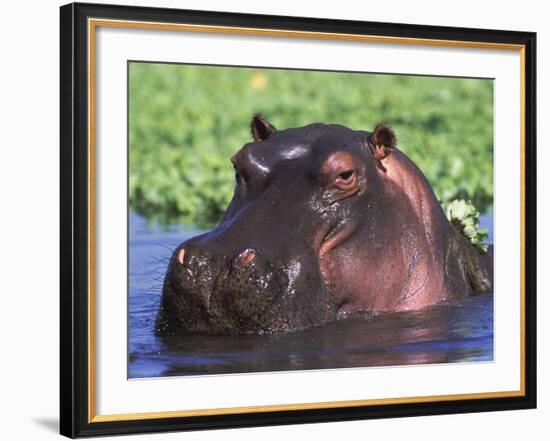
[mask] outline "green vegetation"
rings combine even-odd
[[[207,227],[217,222],[227,206],[233,192],[234,174],[229,158],[245,143],[250,141],[249,123],[253,113],[261,112],[278,128],[296,127],[314,122],[338,123],[357,129],[371,130],[380,120],[389,123],[397,134],[398,144],[417,164],[427,176],[439,199],[445,204],[456,198],[469,199],[483,212],[491,209],[493,194],[493,85],[491,80],[435,78],[431,77],[342,73],[137,63],[131,63],[129,74],[129,135],[130,139],[129,168],[130,208],[156,221],[187,223]]]
[[[455,227],[479,249],[485,252],[488,250],[488,245],[483,242],[488,238],[488,229],[479,229],[479,211],[475,208],[471,202],[460,199],[461,200],[456,200],[444,205],[445,212],[447,217]]]

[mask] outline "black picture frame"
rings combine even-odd
[[[241,427],[427,415],[535,408],[536,401],[536,33],[526,32],[351,21],[139,7],[74,3],[62,6],[60,12],[60,228],[61,235],[60,248],[60,434],[70,437],[92,436],[167,431]],[[165,417],[108,421],[94,420],[89,404],[89,354],[88,231],[88,178],[88,39],[87,22],[91,18],[174,23],[358,35],[370,35],[446,41],[473,42],[520,45],[524,52],[524,154],[525,159],[524,182],[524,238],[525,242],[524,269],[524,394],[520,396],[498,396],[487,398],[387,404],[317,409],[306,409],[178,417]]]

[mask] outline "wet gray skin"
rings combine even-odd
[[[156,325],[157,335],[169,335],[191,333],[226,334],[280,332],[313,327],[352,313],[418,309],[442,301],[454,301],[473,293],[489,291],[492,283],[491,264],[488,258],[477,251],[449,224],[423,175],[395,146],[395,135],[387,125],[378,125],[373,132],[351,130],[343,126],[318,124],[278,131],[260,114],[252,119],[253,142],[246,144],[231,158],[236,174],[236,184],[233,198],[220,224],[213,230],[182,243],[174,251],[167,270]]]

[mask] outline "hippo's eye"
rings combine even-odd
[[[353,170],[348,170],[343,172],[338,175],[338,178],[345,181],[349,180],[353,175]]]

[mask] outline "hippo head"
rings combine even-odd
[[[220,224],[210,231],[184,242],[175,249],[167,270],[156,326],[157,334],[196,333],[214,334],[278,332],[305,328],[321,324],[336,318],[341,305],[331,289],[328,265],[320,265],[334,247],[348,239],[367,207],[374,203],[382,186],[380,179],[381,160],[392,151],[396,138],[388,126],[380,123],[373,132],[355,131],[340,125],[311,124],[306,127],[277,130],[260,114],[253,116],[251,126],[253,141],[244,145],[231,159],[235,172],[236,185],[233,197]]]

